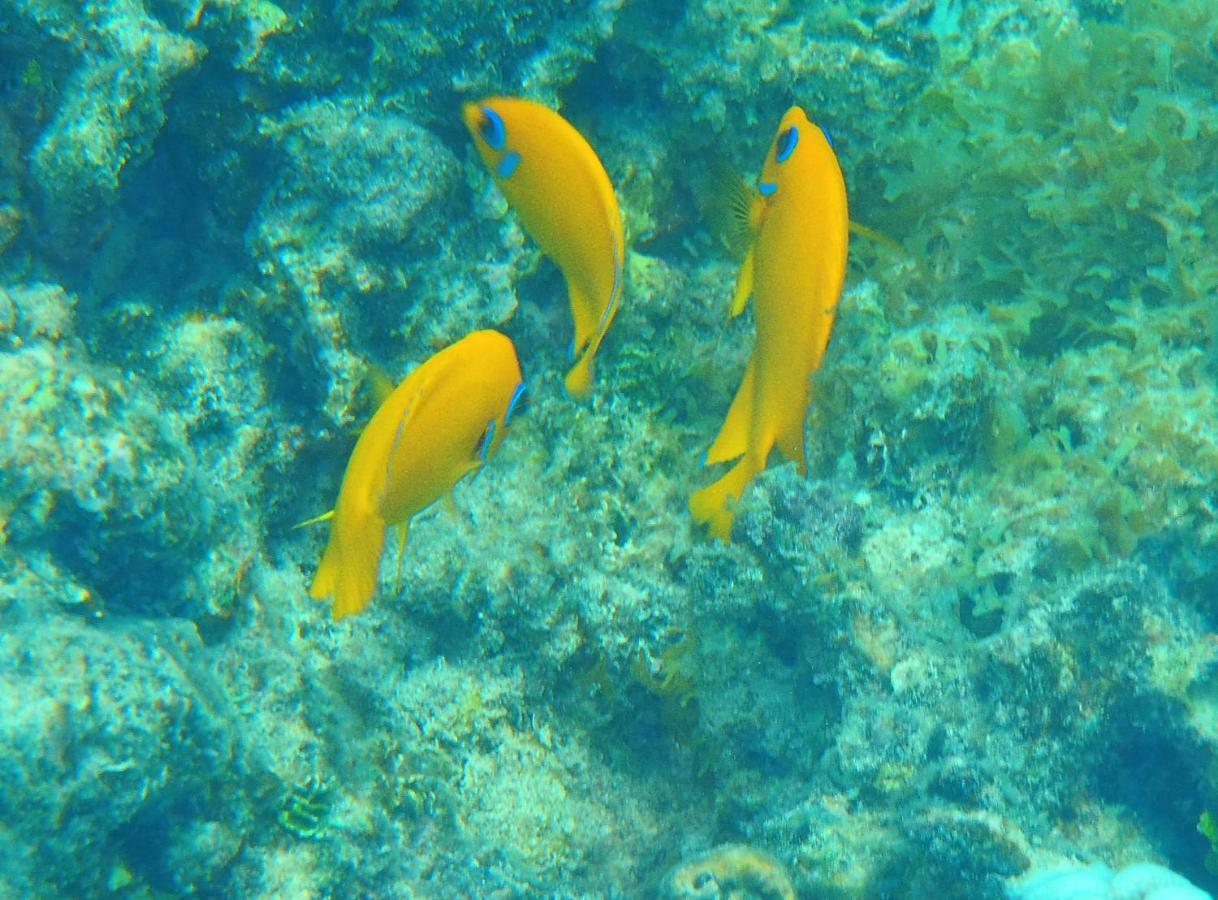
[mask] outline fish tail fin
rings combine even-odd
[[[725,543],[729,541],[735,514],[735,507],[748,484],[763,468],[754,454],[746,453],[735,465],[718,480],[692,494],[689,501],[689,507],[695,521],[707,527],[710,536]]]
[[[564,383],[568,394],[578,399],[587,397],[591,389],[593,361],[595,354],[595,346],[591,346],[583,354],[565,376]]]
[[[310,597],[321,600],[332,598],[332,617],[336,620],[361,611],[368,605],[375,591],[386,527],[384,522],[375,512],[357,517],[343,516],[333,522],[329,541],[309,590]]]
[[[704,462],[710,464],[732,460],[744,453],[747,447],[749,427],[752,418],[755,371],[754,358],[750,357],[741,382],[719,432],[707,452]]]

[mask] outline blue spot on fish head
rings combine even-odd
[[[777,190],[777,182],[760,182],[758,185],[758,192],[764,197],[769,197],[775,194]]]
[[[508,179],[515,172],[521,161],[521,155],[514,150],[509,150],[504,155],[500,161],[496,169],[497,176],[501,179]]]

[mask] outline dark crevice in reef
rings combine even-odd
[[[1141,822],[1147,833],[1154,834],[1170,868],[1211,892],[1218,888],[1218,879],[1204,868],[1205,839],[1197,833],[1196,826],[1202,810],[1214,806],[1215,800],[1206,796],[1204,780],[1212,761],[1203,750],[1145,705],[1136,703],[1112,713],[1115,738],[1108,746],[1107,757],[1095,765],[1097,793],[1104,799],[1123,805]]]

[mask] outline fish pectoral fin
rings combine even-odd
[[[704,461],[707,465],[734,459],[743,454],[747,448],[749,430],[752,418],[755,375],[754,357],[750,357],[741,382],[718,434],[708,450]]]
[[[743,260],[738,274],[731,304],[728,315],[729,319],[737,316],[744,311],[753,290],[755,249],[750,247]]]
[[[333,518],[334,514],[333,509],[317,516],[307,519],[292,526],[290,530],[295,530],[324,522]]]
[[[698,190],[701,199],[700,208],[712,233],[733,258],[742,258],[755,239],[758,219],[758,194],[725,158],[716,157],[711,162]]]

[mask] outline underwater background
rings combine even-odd
[[[1211,0],[896,0],[804,4],[779,0],[555,0],[519,5],[472,0],[0,0],[0,896],[1018,898],[1118,897],[1199,898],[1218,885],[1218,500],[1218,5]],[[833,134],[855,221],[879,233],[853,236],[846,286],[807,422],[809,478],[776,463],[745,493],[731,544],[709,541],[689,518],[687,496],[713,476],[700,462],[737,385],[754,337],[748,318],[725,322],[737,263],[707,223],[717,159],[753,178],[784,110],[796,102]],[[390,547],[372,607],[337,624],[307,593],[327,529],[292,527],[332,506],[353,441],[376,404],[364,384],[370,366],[395,378],[472,329],[495,327],[516,340],[531,399],[484,470],[413,525],[400,568]],[[562,391],[570,324],[561,273],[541,256],[483,170],[460,120],[460,102],[506,92],[555,105],[593,144],[616,188],[627,231],[626,288],[587,403]]]

